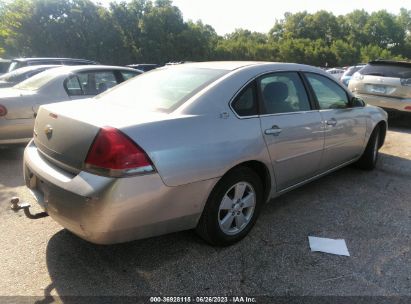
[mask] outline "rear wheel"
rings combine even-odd
[[[380,127],[376,126],[371,135],[365,150],[363,154],[356,164],[359,168],[366,170],[370,170],[374,169],[378,160],[379,141],[380,137],[380,131],[379,133]]]
[[[251,229],[257,218],[262,204],[263,194],[261,180],[257,174],[252,170],[245,167],[234,169],[220,180],[211,193],[208,199],[196,230],[199,235],[208,242],[214,245],[226,246],[234,243],[245,237]]]

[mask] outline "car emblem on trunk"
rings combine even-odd
[[[46,124],[44,131],[48,139],[50,139],[52,135],[53,131],[53,130],[52,126],[48,124],[47,126]]]

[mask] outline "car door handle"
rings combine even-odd
[[[331,119],[326,121],[326,124],[330,126],[335,126],[337,124],[337,120],[335,118],[331,118]]]
[[[282,129],[275,125],[273,126],[271,127],[273,128],[267,129],[263,132],[267,135],[269,135],[278,136],[282,131]]]

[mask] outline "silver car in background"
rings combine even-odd
[[[34,121],[38,108],[42,105],[57,102],[89,98],[101,93],[114,86],[124,81],[142,73],[143,72],[130,68],[113,66],[93,65],[83,65],[79,66],[65,66],[48,70],[40,73],[18,84],[11,88],[0,89],[0,145],[5,144],[27,143],[33,137],[33,131]]]
[[[44,210],[54,219],[73,233],[93,243],[108,244],[128,241],[193,228],[211,244],[228,245],[240,240],[251,230],[265,202],[279,195],[351,163],[366,169],[373,169],[378,159],[378,149],[383,145],[387,126],[387,115],[382,109],[365,105],[360,99],[356,98],[331,76],[317,68],[297,64],[246,62],[207,62],[176,65],[157,69],[144,74],[90,100],[47,105],[40,108],[35,124],[34,137],[24,151],[24,169],[26,183]]]

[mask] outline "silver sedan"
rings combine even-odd
[[[40,105],[64,101],[94,97],[96,95],[130,78],[143,73],[134,69],[124,67],[92,65],[90,66],[84,65],[82,66],[66,66],[47,70],[36,75],[18,84],[11,88],[5,88],[0,90],[0,145],[5,144],[26,143],[33,137],[33,129],[35,116]]]
[[[47,105],[40,108],[35,124],[34,138],[26,148],[24,156],[25,180],[38,202],[51,217],[73,233],[93,243],[108,244],[128,241],[193,228],[211,244],[228,245],[238,241],[248,234],[256,221],[264,203],[275,197],[337,169],[352,163],[364,169],[373,169],[377,161],[379,148],[383,145],[387,126],[387,114],[380,108],[365,105],[362,100],[355,97],[327,73],[313,67],[295,64],[246,62],[209,62],[169,66],[144,74],[86,102],[69,102]]]

